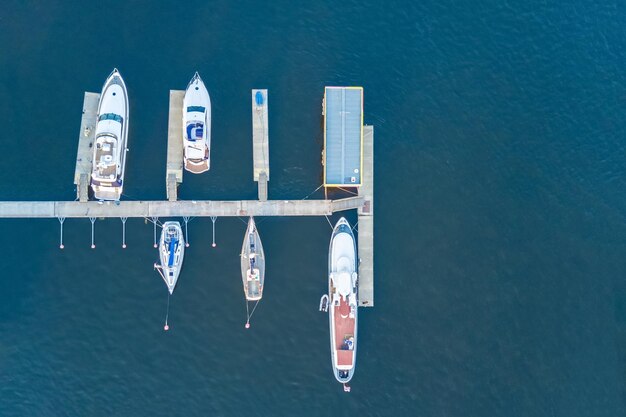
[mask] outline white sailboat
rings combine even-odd
[[[244,238],[241,253],[241,258],[240,262],[244,293],[246,298],[246,305],[248,316],[246,328],[249,328],[249,321],[263,295],[265,272],[265,259],[263,247],[260,238],[254,219],[250,217]],[[252,313],[249,312],[248,302],[255,302]]]
[[[96,199],[100,200],[119,201],[122,194],[126,159],[129,114],[128,96],[125,84],[117,69],[114,69],[107,79],[103,87],[98,107],[92,165],[91,185]]]
[[[183,102],[183,135],[184,157],[184,164],[186,171],[197,174],[209,171],[210,165],[211,104],[209,94],[202,80],[197,72],[188,85],[185,94]]]
[[[159,245],[160,265],[155,263],[155,268],[160,274],[167,286],[170,295],[172,294],[176,286],[184,258],[184,253],[185,243],[183,233],[179,222],[170,221],[163,224]]]
[[[339,382],[344,384],[344,390],[351,390],[347,384],[351,379],[355,371],[357,343],[358,292],[357,257],[356,242],[349,223],[342,217],[335,226],[332,235],[329,248],[329,292],[327,301],[329,310],[330,342],[332,363],[334,375]]]

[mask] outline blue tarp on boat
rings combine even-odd
[[[174,259],[178,241],[177,239],[172,239],[169,244],[168,252],[169,251],[168,267],[172,267],[174,263]]]

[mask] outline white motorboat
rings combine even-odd
[[[95,134],[95,142],[93,146],[93,153],[91,183],[95,199],[100,200],[119,201],[122,194],[126,159],[129,115],[128,95],[125,84],[117,69],[114,69],[105,82],[99,101]]]
[[[351,379],[355,371],[357,343],[358,295],[357,254],[356,242],[350,225],[345,218],[341,218],[334,227],[329,248],[329,296],[328,306],[329,312],[330,342],[333,371],[336,379],[344,384],[344,390],[349,391],[347,384]]]
[[[197,72],[188,85],[185,94],[183,104],[183,135],[184,157],[184,165],[186,170],[192,173],[198,174],[208,171],[210,167],[211,111],[211,104],[209,94],[202,80]]]

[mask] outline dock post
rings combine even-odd
[[[268,181],[266,171],[265,173],[264,171],[260,173],[258,183],[258,197],[260,201],[267,201],[268,195]]]
[[[215,240],[215,223],[217,219],[217,217],[215,216],[211,216],[212,224],[212,247],[214,248],[217,246]]]
[[[64,249],[63,238],[63,227],[65,219],[65,217],[58,217],[58,220],[60,224],[60,249]]]
[[[183,218],[185,225],[185,246],[188,247],[190,246],[189,239],[188,231],[188,227],[187,226],[190,218],[186,216],[183,216]]]
[[[125,241],[125,233],[127,217],[121,217],[122,225],[122,247],[123,248],[125,249],[127,247]]]
[[[94,226],[96,219],[95,217],[89,217],[89,219],[91,223],[91,248],[94,249],[95,249],[94,235]]]
[[[153,226],[154,233],[153,231],[154,241],[154,248],[157,248],[157,235],[156,231],[157,227],[158,217],[151,217],[151,222],[152,220],[154,228]]]

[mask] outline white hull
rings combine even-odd
[[[196,71],[186,90],[183,102],[183,133],[184,165],[186,170],[196,174],[208,171],[210,167],[211,113],[211,104],[209,94],[202,80]]]
[[[263,247],[254,220],[250,217],[247,229],[244,238],[241,254],[241,269],[244,291],[247,301],[256,301],[262,299],[264,285],[265,271],[265,260]]]
[[[185,244],[183,233],[179,222],[170,221],[163,224],[159,245],[160,265],[160,270],[162,277],[168,288],[169,293],[172,294],[176,286],[179,275],[183,264]]]
[[[334,377],[340,382],[345,384],[350,381],[354,373],[356,364],[358,317],[358,287],[356,242],[350,226],[345,218],[341,218],[335,226],[331,239],[329,250],[329,318],[331,355]]]
[[[115,201],[120,200],[123,188],[127,148],[129,113],[128,97],[125,84],[117,69],[114,69],[105,82],[100,98],[97,115],[92,167],[91,186],[96,200],[110,200]]]

